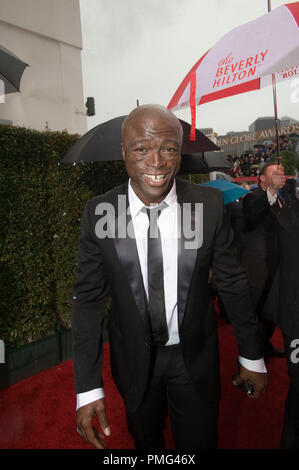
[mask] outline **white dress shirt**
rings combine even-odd
[[[176,185],[174,180],[172,188],[164,200],[168,206],[162,210],[158,220],[158,226],[160,231],[163,257],[164,287],[166,315],[169,335],[169,339],[166,346],[176,344],[180,342],[178,328],[177,301],[178,252],[177,233],[177,204]],[[130,211],[133,224],[138,255],[146,294],[148,293],[147,272],[147,234],[149,223],[147,214],[143,211],[144,204],[138,197],[133,190],[129,180],[128,195]],[[77,394],[77,409],[82,406],[104,397],[104,392],[103,388],[99,388],[83,393]],[[249,370],[260,372],[266,372],[265,364],[263,359],[255,360],[250,360],[239,357],[240,364]]]
[[[158,219],[158,225],[161,237],[163,260],[164,288],[166,317],[168,327],[169,339],[166,345],[171,345],[179,343],[177,308],[177,281],[178,259],[177,226],[177,207],[176,186],[174,181],[173,187],[164,200],[167,205],[162,211]],[[141,270],[146,293],[148,296],[147,252],[147,244],[149,221],[147,214],[143,211],[144,203],[137,197],[130,184],[128,194],[130,209]]]
[[[278,199],[278,204],[279,204],[281,208],[282,206],[282,205],[278,197],[278,195],[277,193],[274,195],[270,192],[268,188],[267,187],[266,191],[268,199],[268,201],[271,206],[277,202]]]

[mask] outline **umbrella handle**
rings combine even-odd
[[[191,141],[195,141],[196,139],[196,97],[195,99],[196,93],[196,73],[195,71],[191,74],[190,79],[190,99],[191,119],[190,140]]]

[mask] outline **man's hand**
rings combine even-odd
[[[106,415],[105,400],[106,399],[102,398],[79,408],[77,411],[77,427],[80,434],[91,444],[98,449],[105,449],[104,440],[104,435],[98,432],[98,431],[93,425],[93,420],[96,415],[100,425],[105,435],[108,436],[111,434],[108,420]]]
[[[275,195],[278,191],[280,189],[284,187],[286,182],[286,179],[283,168],[281,166],[277,166],[277,170],[273,172],[271,176],[271,183],[269,187],[270,188],[268,188],[272,195]]]
[[[234,385],[238,385],[242,383],[243,381],[247,381],[253,385],[255,391],[253,395],[249,396],[251,398],[258,399],[261,395],[265,393],[267,384],[267,375],[266,373],[262,373],[251,371],[240,365],[240,372],[238,376],[233,380]]]

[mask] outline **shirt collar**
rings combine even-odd
[[[129,179],[128,186],[128,195],[129,205],[132,219],[133,217],[134,219],[143,208],[144,204],[136,194],[133,189],[131,185],[131,179]],[[172,186],[172,187],[168,194],[166,196],[164,200],[164,202],[166,202],[168,206],[171,206],[176,203],[177,199],[176,188],[176,184],[175,179]]]

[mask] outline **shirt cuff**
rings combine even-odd
[[[256,360],[252,360],[246,359],[240,356],[239,358],[239,362],[242,366],[251,371],[262,373],[267,373],[267,371],[264,360],[263,358]]]
[[[94,389],[87,392],[85,392],[77,394],[77,403],[76,410],[80,409],[79,408],[99,399],[101,399],[105,397],[104,390],[103,388],[97,388],[99,389]]]
[[[276,202],[277,198],[277,194],[274,196],[268,189],[266,190],[269,204],[272,205]]]

